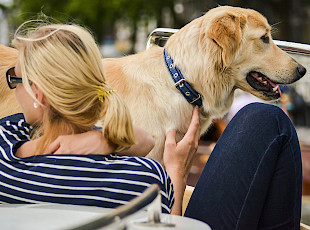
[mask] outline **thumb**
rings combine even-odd
[[[175,140],[176,136],[176,130],[169,130],[168,132],[167,130],[166,137],[165,145],[170,144],[176,144],[176,138]]]

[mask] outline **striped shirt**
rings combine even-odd
[[[162,202],[162,211],[169,214],[174,201],[172,184],[170,179],[161,165],[157,162],[151,159],[138,157],[120,156],[112,154],[107,156],[101,155],[40,155],[24,158],[19,158],[14,155],[16,149],[24,143],[30,140],[31,126],[25,122],[24,116],[21,113],[0,119],[0,204],[9,203],[54,203],[84,205],[90,205],[108,208],[113,208],[127,203],[134,198],[140,195],[146,188],[155,183],[158,184],[161,190]]]

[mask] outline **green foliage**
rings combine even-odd
[[[135,28],[140,19],[146,16],[153,16],[159,21],[161,21],[161,12],[164,7],[168,7],[172,9],[174,5],[174,0],[85,0],[14,0],[14,8],[16,12],[14,21],[17,25],[26,20],[33,19],[41,12],[62,22],[73,22],[84,25],[93,31],[98,40],[101,41],[106,33],[112,33],[115,20],[122,19],[129,21]]]
[[[241,6],[247,8],[252,8],[257,10],[267,17],[270,23],[278,28],[278,33],[274,34],[274,38],[282,40],[309,43],[309,15],[307,12],[310,6],[309,0],[265,0],[259,1],[237,0],[137,0],[13,0],[14,4],[9,13],[13,16],[13,21],[15,26],[21,24],[23,21],[35,18],[37,14],[41,12],[56,19],[61,22],[73,22],[87,27],[92,31],[99,42],[103,41],[106,35],[113,36],[115,27],[114,26],[116,21],[121,20],[131,26],[133,31],[132,38],[135,39],[135,33],[139,22],[144,21],[149,18],[156,19],[158,28],[163,26],[163,8],[173,18],[174,28],[179,28],[194,18],[201,15],[209,9],[221,5]],[[184,13],[180,14],[176,14],[174,10],[175,4],[181,2],[184,6]],[[6,12],[8,7],[0,5]]]

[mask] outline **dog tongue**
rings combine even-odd
[[[277,85],[267,78],[264,79],[267,81],[268,81],[268,83],[274,88],[279,86]]]

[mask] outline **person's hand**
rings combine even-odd
[[[197,105],[194,109],[192,119],[188,131],[180,142],[176,143],[175,136],[176,138],[176,131],[174,130],[167,131],[166,138],[164,154],[163,158],[166,169],[170,177],[177,177],[186,181],[188,175],[196,152],[198,147],[198,143],[200,135],[200,131],[199,116],[198,108]]]
[[[187,132],[181,141],[177,143],[175,139],[176,135],[176,131],[172,130],[167,132],[166,137],[165,147],[163,159],[166,170],[173,184],[175,201],[171,213],[177,215],[181,215],[182,211],[182,202],[186,185],[186,181],[196,152],[198,148],[198,143],[200,135],[200,129],[198,108],[197,105],[194,109],[192,119],[189,127]]]
[[[108,144],[107,140],[103,136],[101,131],[96,130],[92,130],[84,133],[71,135],[66,135],[60,136],[48,146],[44,153],[45,154],[73,154],[77,155],[94,154],[109,155],[114,151],[114,147]]]

